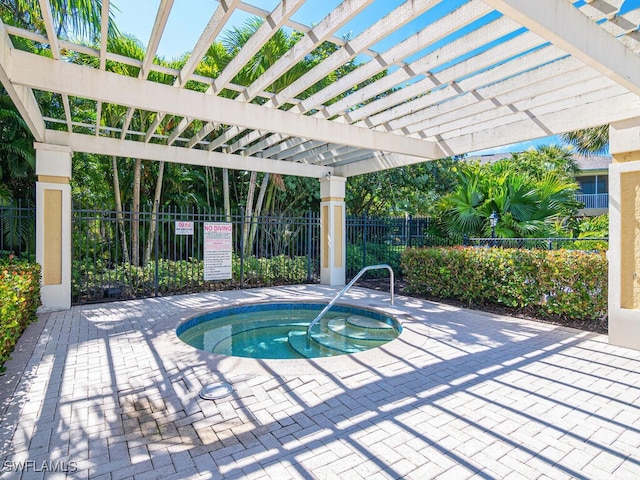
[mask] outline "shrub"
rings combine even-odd
[[[132,298],[148,296],[155,294],[156,270],[156,262],[149,262],[145,267],[137,267],[127,264],[110,266],[99,260],[91,260],[79,261],[73,262],[72,289],[72,296],[75,300],[98,301],[106,297],[119,298]],[[183,260],[159,259],[157,275],[158,293],[162,295],[169,294],[229,289],[240,283],[241,261],[239,256],[233,254],[232,263],[232,279],[220,281],[204,281],[204,261],[194,258]],[[247,255],[244,260],[244,284],[254,286],[303,283],[307,281],[307,257],[291,257],[281,255],[270,258],[259,258]]]
[[[40,303],[40,265],[17,260],[12,256],[7,257],[0,257],[0,372],[3,368],[2,366],[9,357],[17,341],[28,324],[36,320],[36,311]]]
[[[442,299],[453,299],[476,305],[488,304],[501,305],[533,315],[557,321],[577,320],[598,321],[607,313],[607,262],[605,254],[563,250],[554,251],[461,247],[435,248],[407,249],[402,256],[402,266],[409,291],[430,297]]]

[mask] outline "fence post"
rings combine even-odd
[[[408,243],[407,241],[408,247],[412,247],[412,230],[413,218],[411,214],[408,217]]]
[[[312,264],[312,212],[309,208],[307,215],[307,282],[309,283],[311,282]]]
[[[241,225],[240,234],[240,285],[242,289],[244,286],[244,235],[245,227],[245,212],[243,207],[239,204],[240,212]]]
[[[156,202],[155,209],[155,213],[154,220],[155,224],[154,239],[155,261],[155,276],[154,281],[155,293],[155,297],[159,297],[159,252],[158,254],[159,246],[159,224],[158,220],[159,214],[159,204],[160,203]]]
[[[367,264],[366,260],[367,240],[367,215],[368,214],[364,213],[363,218],[363,239],[362,260],[362,267],[360,268],[364,268]]]

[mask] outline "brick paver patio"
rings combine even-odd
[[[213,293],[74,307],[70,311],[42,314],[38,323],[30,325],[0,381],[0,478],[180,479],[187,478],[307,479],[311,478],[512,479],[553,478],[640,479],[640,352],[610,346],[603,336],[560,327],[465,310],[401,296],[390,310],[386,294],[357,288],[347,295],[349,304],[378,306],[397,313],[406,328],[401,337],[377,352],[317,361],[256,361],[217,357],[181,344],[173,332],[180,321],[210,308],[275,299],[328,299],[337,289],[317,286],[300,286]],[[217,381],[229,381],[236,388],[232,396],[214,401],[198,398],[201,386]]]

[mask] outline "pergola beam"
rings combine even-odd
[[[279,161],[268,160],[257,157],[253,157],[177,147],[147,143],[136,141],[115,139],[107,137],[97,137],[52,130],[47,130],[45,137],[46,143],[69,146],[73,151],[120,157],[129,157],[155,161],[159,161],[242,170],[249,170],[269,173],[293,175],[314,178],[321,178],[333,173],[333,169],[326,167]]]
[[[443,0],[416,0],[404,3],[392,12],[375,23],[335,52],[322,62],[278,93],[270,104],[273,104],[276,108],[289,101],[298,94],[324,77],[328,72],[332,72],[364,51],[397,28],[417,17],[433,6],[439,4]]]
[[[152,30],[141,69],[139,73],[139,78],[146,79],[150,71],[150,67],[154,59],[165,28],[167,23],[174,0],[161,0]],[[146,133],[145,138],[145,142],[149,142],[158,126],[164,117],[163,113],[158,113]]]
[[[435,143],[338,123],[227,99],[157,83],[93,69],[16,51],[11,75],[14,82],[35,88],[152,111],[179,116],[188,116],[206,121],[238,125],[247,128],[261,130],[267,125],[282,134],[360,147],[419,156],[425,158],[441,158],[445,154]]]
[[[496,58],[495,54],[484,61],[476,57],[439,72],[437,77],[425,79],[390,95],[397,106],[382,110],[374,101],[362,108],[368,111],[379,111],[381,112],[357,123],[361,125],[375,126],[385,124],[395,119],[399,119],[399,123],[403,122],[402,118],[436,103],[444,102],[464,93],[468,93],[495,83],[497,79],[502,79],[533,71],[536,67],[543,69],[563,55],[559,50],[552,46],[548,46],[489,69]],[[442,87],[428,95],[403,103],[403,101],[410,98],[420,88],[424,89],[438,82],[448,86]],[[521,39],[513,45],[521,47],[506,50],[502,50],[501,58],[508,58],[528,49],[528,44]],[[360,116],[357,109],[349,118]],[[559,69],[563,66],[558,64],[554,67]],[[487,72],[493,70],[493,77]]]
[[[571,108],[551,111],[537,116],[533,119],[529,118],[462,135],[452,132],[442,139],[453,154],[460,154],[497,147],[539,138],[554,134],[577,130],[640,116],[640,99],[636,94],[627,93],[614,98],[605,98],[585,104],[578,103]]]
[[[261,91],[265,89],[302,59],[310,52],[370,4],[374,0],[345,0],[316,26],[301,39],[284,55],[248,87],[238,98],[244,101],[251,101]]]
[[[150,67],[156,55],[158,47],[160,42],[174,2],[174,0],[161,0],[152,29],[139,75],[139,78],[146,79],[150,72]]]
[[[58,39],[53,22],[53,17],[49,0],[39,0],[40,9],[45,28],[50,49],[53,58],[58,60],[60,57],[60,48]]]
[[[183,87],[188,81],[205,54],[226,23],[233,13],[241,0],[220,0],[219,4],[198,40],[190,55],[175,81],[174,86],[179,87]]]
[[[440,40],[450,34],[456,29],[467,25],[488,13],[489,9],[478,2],[471,2],[464,5],[457,10],[429,25],[420,31],[364,64],[298,104],[294,109],[300,113],[305,113],[348,90],[353,86],[369,79],[382,71],[388,66],[396,62],[398,58],[404,58]]]
[[[404,128],[407,133],[425,132],[427,136],[436,135],[459,128],[459,124],[463,123],[468,126],[475,125],[474,115],[487,112],[488,116],[479,121],[487,121],[492,114],[499,116],[506,106],[512,112],[530,110],[537,107],[590,92],[602,90],[615,84],[609,79],[598,76],[590,69],[584,69],[584,76],[577,76],[576,80],[561,82],[562,78],[553,78],[552,81],[535,84],[525,85],[521,88],[507,93],[488,96],[479,101],[474,95],[470,93],[458,98],[462,100],[466,99],[467,105],[462,104],[460,108],[445,108],[454,101],[444,103],[425,109],[414,122],[409,114],[402,122],[390,122],[389,125],[396,129]],[[476,96],[483,98],[482,91],[478,90]],[[453,123],[458,125],[452,128]]]
[[[370,173],[424,162],[425,160],[419,157],[393,154],[384,154],[374,151],[369,159],[340,166],[334,168],[334,174],[343,177],[348,177]]]
[[[174,87],[184,87],[191,77],[197,66],[224,26],[235,10],[241,0],[220,0],[220,5],[217,7],[182,69],[181,69],[174,82]],[[192,120],[185,116],[179,123],[171,134],[168,143],[170,146],[180,134],[188,127]]]
[[[357,36],[350,40],[324,60],[279,92],[265,104],[265,107],[277,108],[286,103],[294,103],[294,97],[326,76],[328,72],[333,71],[362,53],[372,56],[368,48],[385,36],[414,19],[431,8],[439,4],[443,0],[415,0],[404,3],[366,29]],[[238,134],[240,130],[236,127],[231,127],[221,135],[225,137],[221,141],[226,141]],[[287,137],[282,135],[277,135],[278,140],[274,144]],[[273,136],[272,140],[276,140],[276,136]]]
[[[308,98],[298,103],[294,109],[299,113],[304,113],[321,106],[320,104],[338,95],[355,84],[365,81],[401,59],[428,45],[436,42],[452,32],[454,28],[466,26],[489,12],[487,8],[479,2],[473,1],[453,11],[443,18],[429,25],[419,32],[377,56],[359,68]],[[351,58],[356,54],[354,47],[363,48],[369,45],[373,38],[380,38],[381,32],[372,27],[350,42],[350,48],[339,50],[277,95],[273,102],[267,102],[267,106],[277,106],[288,101],[287,97],[320,79],[319,74],[326,75],[327,70],[337,66],[332,63],[338,59]],[[407,79],[407,77],[395,79],[407,71],[403,68],[363,89],[359,90],[330,106],[322,109],[315,117],[320,118],[329,118],[360,102],[365,96],[361,93],[370,91],[369,87],[376,89],[376,94],[382,92]],[[398,16],[390,14],[378,22],[384,31],[388,24],[398,19],[402,22],[408,21],[408,14],[426,10],[438,2],[409,2],[396,9]],[[442,52],[438,51],[430,56],[441,59],[446,56]],[[380,101],[381,109],[387,108]],[[485,37],[484,42],[492,40]],[[234,133],[233,128],[229,134]]]
[[[271,14],[265,16],[265,21],[249,39],[245,44],[213,82],[205,93],[208,94],[218,95],[228,84],[233,78],[265,44],[288,20],[303,4],[305,0],[292,0],[288,2],[285,0],[278,4]],[[236,135],[241,132],[232,126],[233,133],[226,134],[224,138],[219,140],[220,144],[224,143]]]
[[[2,22],[0,20],[0,81],[2,84],[37,142],[43,142],[45,131],[45,124],[41,112],[31,88],[14,84],[11,77],[12,66],[14,53],[16,52],[6,31]]]
[[[468,135],[482,134],[485,130],[501,128],[506,125],[512,125],[520,122],[533,123],[537,127],[541,127],[547,135],[551,135],[564,132],[554,130],[553,121],[550,126],[542,121],[543,116],[555,113],[559,115],[563,112],[568,115],[576,107],[587,103],[598,102],[607,98],[613,99],[627,92],[624,88],[610,81],[613,86],[591,91],[583,92],[576,90],[574,94],[569,93],[563,98],[559,98],[553,101],[540,101],[538,105],[525,105],[531,108],[526,109],[510,108],[501,107],[471,119],[468,123],[461,121],[451,123],[447,125],[442,125],[435,129],[421,132],[428,137],[432,134],[446,143],[452,138]],[[593,126],[598,124],[586,125]]]
[[[304,0],[282,0],[276,7],[270,15],[266,18],[264,22],[228,64],[216,79],[208,91],[208,93],[218,94],[249,61],[293,14],[304,4]]]
[[[568,2],[552,0],[538,0],[534,2],[527,0],[483,0],[488,4],[513,19],[533,32],[550,41],[555,45],[634,93],[640,95],[640,58],[627,47],[613,37],[597,24],[580,12]]]
[[[492,81],[484,79],[486,70],[493,66],[494,81],[529,69],[558,57],[561,53],[552,47],[544,48],[501,65],[499,63],[540,45],[542,41],[530,33],[515,37],[488,51],[440,71],[417,82],[351,112],[346,117],[350,122],[361,121],[360,125],[374,126],[383,124],[395,118],[403,117],[434,103],[454,98],[462,93],[472,91]],[[434,52],[433,59],[439,62],[432,61],[430,54],[409,65],[411,69],[418,72],[437,67],[440,63],[438,58],[448,59],[446,47]],[[427,91],[437,87],[437,91],[425,96],[419,95],[420,91]],[[429,99],[432,95],[438,98],[431,104]],[[467,39],[474,46],[473,36]],[[409,100],[417,95],[415,99]]]
[[[623,4],[624,0],[593,0],[595,1],[588,2],[580,7],[580,10],[590,18],[596,21],[599,21],[604,18],[611,19],[615,17],[620,10],[621,5]]]
[[[100,41],[100,64],[99,66],[100,70],[105,70],[106,66],[107,48],[108,38],[109,16],[110,0],[102,0],[101,22]]]

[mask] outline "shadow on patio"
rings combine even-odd
[[[591,334],[515,319],[487,315],[410,298],[399,298],[398,309],[409,313],[415,326],[429,332],[426,341],[398,355],[392,343],[385,347],[385,362],[374,366],[362,362],[357,355],[350,358],[356,367],[335,373],[315,364],[312,370],[284,374],[267,361],[259,373],[218,374],[209,361],[187,362],[153,343],[162,322],[174,325],[197,310],[263,297],[326,299],[331,290],[308,286],[301,287],[161,298],[79,308],[42,317],[46,325],[13,395],[6,400],[1,432],[3,468],[22,460],[73,462],[72,478],[266,478],[504,478],[514,474],[529,479],[545,475],[555,478],[637,478],[640,474],[640,405],[640,359],[638,352],[612,347]],[[204,384],[224,380],[235,384],[234,395],[217,401],[200,400],[198,393]],[[352,302],[376,303],[384,296],[359,288],[351,296]]]

